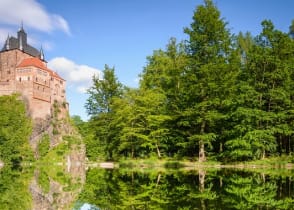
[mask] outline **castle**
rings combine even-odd
[[[17,33],[17,38],[12,36],[8,36],[0,53],[0,95],[9,95],[15,93],[19,93],[26,102],[30,116],[34,119],[40,118],[44,119],[49,116],[52,116],[52,108],[55,103],[63,104],[68,110],[68,104],[66,101],[65,86],[67,82],[55,72],[47,67],[42,48],[38,50],[27,43],[27,35],[22,26]]]

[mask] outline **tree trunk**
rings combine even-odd
[[[199,162],[203,162],[206,161],[205,153],[205,149],[203,140],[200,140],[199,143]],[[205,121],[203,121],[201,125],[201,129],[200,133],[203,134],[204,134],[205,125]]]
[[[205,189],[205,179],[206,171],[205,171],[201,169],[200,168],[198,172],[199,174],[199,191],[202,193]]]
[[[134,146],[132,146],[131,149],[131,158],[134,158]]]
[[[262,149],[262,158],[260,159],[265,159],[265,149]]]
[[[205,162],[206,161],[205,152],[204,144],[202,140],[199,142],[199,162]]]
[[[201,169],[197,172],[199,172],[199,190],[202,194],[204,192],[205,188],[205,179],[206,171],[205,171]],[[202,210],[206,210],[205,200],[202,197],[200,201],[201,203],[201,208]]]
[[[161,154],[159,148],[158,143],[156,143],[156,147],[158,156],[158,158],[161,158]]]
[[[157,178],[156,187],[157,188],[159,184],[161,176],[161,173],[159,173]]]
[[[222,153],[223,151],[223,143],[222,142],[220,143],[219,152]]]

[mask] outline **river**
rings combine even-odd
[[[0,209],[47,209],[72,209],[76,210],[119,209],[164,209],[168,210],[179,209],[183,210],[194,209],[208,210],[213,209],[222,209],[226,210],[235,209],[294,209],[294,169],[221,169],[205,168],[196,170],[174,169],[113,169],[91,168],[75,174],[62,166],[44,166],[35,168],[25,167],[11,168],[5,167],[0,170]]]

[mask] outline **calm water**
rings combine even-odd
[[[183,171],[185,170],[123,170],[108,170],[95,168],[82,172],[76,171],[75,173],[61,167],[44,167],[36,169],[20,169],[2,168],[0,172],[0,209],[73,209],[77,210],[82,209],[164,209],[168,210],[179,209],[201,209],[205,210],[216,209],[294,209],[294,170],[277,169],[271,170],[266,169],[253,171],[225,169],[220,170],[212,169]]]

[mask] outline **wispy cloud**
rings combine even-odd
[[[0,24],[16,25],[20,25],[22,20],[25,24],[25,25],[38,30],[46,32],[50,32],[56,30],[60,30],[64,32],[70,36],[70,29],[68,24],[66,20],[61,16],[57,14],[52,14],[47,11],[42,5],[35,0],[0,0]]]
[[[12,30],[11,30],[7,28],[0,28],[0,43],[2,44],[4,41],[5,40],[7,39],[8,34],[12,34]]]
[[[85,93],[88,88],[92,85],[92,79],[93,75],[95,75],[102,79],[102,72],[98,69],[85,65],[77,64],[73,61],[63,57],[56,57],[48,62],[48,67],[53,70],[57,72],[65,79],[67,80],[68,85],[74,88],[77,92],[81,93]]]

